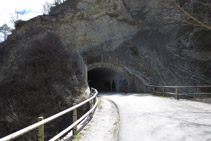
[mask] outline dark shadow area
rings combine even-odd
[[[117,74],[114,70],[107,68],[103,67],[101,68],[97,68],[93,69],[88,72],[88,80],[89,86],[95,88],[100,92],[105,92],[116,91],[116,87],[117,81],[115,81],[117,76]]]
[[[76,58],[77,54],[67,49],[63,46],[59,36],[52,33],[47,33],[42,35],[42,38],[35,38],[33,36],[38,36],[46,29],[40,28],[31,29],[30,35],[33,39],[29,41],[11,41],[14,43],[7,43],[8,45],[3,46],[0,44],[0,96],[0,110],[1,114],[0,119],[0,137],[3,137],[15,132],[37,122],[37,119],[40,115],[46,118],[51,116],[72,106],[76,102],[80,101],[82,95],[81,88],[84,87],[81,82],[77,83],[69,80],[77,74],[80,65],[72,63],[79,58]],[[72,123],[72,114],[68,114],[46,125],[45,126],[45,140],[48,140]],[[39,139],[35,130],[16,139],[18,141],[27,141],[31,140],[35,141]],[[77,112],[81,115],[86,112],[86,107]],[[20,38],[26,38],[24,36]],[[40,29],[36,31],[35,29]]]

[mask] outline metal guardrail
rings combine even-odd
[[[195,97],[201,95],[211,95],[211,94],[210,90],[209,92],[204,92],[200,89],[207,88],[211,89],[211,86],[207,85],[209,86],[161,86],[149,85],[149,91],[153,94],[155,95],[158,94],[165,96],[170,95],[175,95],[175,98],[179,100],[180,96],[190,96]],[[178,91],[181,89],[192,89],[193,92],[182,92]],[[167,91],[170,89],[174,89],[175,90]],[[175,92],[172,92],[173,91]]]
[[[74,123],[64,130],[51,139],[50,140],[50,141],[54,141],[60,139],[60,137],[61,137],[67,133],[72,129],[73,129],[73,135],[76,135],[77,133],[77,125],[86,117],[87,117],[90,113],[92,118],[95,109],[97,105],[98,101],[97,97],[96,97],[98,93],[97,90],[92,88],[90,92],[94,95],[92,97],[74,106],[67,109],[52,116],[47,118],[48,119],[43,119],[43,117],[40,117],[38,118],[39,122],[38,122],[20,130],[7,136],[0,139],[0,141],[9,141],[17,138],[33,130],[38,128],[38,141],[44,141],[44,125],[66,114],[72,111],[73,111],[73,121]],[[91,106],[91,109],[79,119],[77,119],[77,108],[87,103],[88,102],[90,102]]]

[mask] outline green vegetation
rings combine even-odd
[[[118,132],[118,128],[117,126],[114,130],[115,134],[116,133]]]
[[[121,122],[119,121],[117,121],[113,124],[116,125],[117,125]]]
[[[0,26],[0,37],[1,37],[5,40],[9,34],[11,34],[12,29],[6,24],[2,24],[4,25]]]
[[[114,129],[115,134],[118,132],[119,128],[120,121],[119,120],[114,123],[115,127],[116,126]]]
[[[99,98],[98,104],[98,108],[101,110],[103,108],[102,103],[103,101],[100,99]]]
[[[75,134],[73,141],[77,141],[82,137],[81,134],[77,134],[76,136]]]
[[[190,100],[197,101],[207,103],[211,103],[211,98],[210,97],[208,98],[194,98]]]
[[[157,95],[157,97],[164,98],[168,98],[170,97],[159,95]],[[155,94],[154,96],[156,96]]]

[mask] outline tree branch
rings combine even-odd
[[[211,4],[207,3],[205,3],[197,1],[196,3],[198,3],[205,6],[211,7]]]
[[[196,26],[197,27],[201,27],[201,25],[194,23],[184,20],[180,19],[171,19],[173,20],[180,21],[178,22],[184,23],[188,25]]]
[[[211,26],[207,25],[196,18],[194,17],[179,5],[176,1],[177,0],[172,0],[178,9],[182,11],[185,15],[194,21],[199,25],[204,28],[209,29],[207,30],[211,30]]]

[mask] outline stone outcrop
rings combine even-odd
[[[89,95],[83,93],[87,86],[80,80],[81,76],[81,72],[77,63],[78,57],[75,53],[63,47],[59,38],[55,34],[45,33],[42,37],[37,34],[33,35],[33,31],[27,37],[23,35],[22,38],[3,43],[0,49],[1,55],[0,74],[0,109],[1,113],[0,120],[0,135],[1,137],[25,127],[33,123],[37,122],[37,118],[40,116],[48,117],[72,106],[74,102],[79,102],[87,98]],[[66,122],[71,121],[72,117],[71,115],[61,119],[52,125],[52,124],[46,126],[46,130],[50,130],[46,134],[46,138],[48,138],[66,126]],[[33,132],[29,134],[31,140],[36,140],[37,136],[37,133]],[[34,39],[29,36],[37,36],[41,39]],[[19,140],[29,140],[29,137],[24,137]]]
[[[191,26],[181,24],[174,20],[184,15],[173,5],[164,1],[129,0],[82,0],[78,1],[74,0],[70,0],[65,2],[61,5],[53,9],[49,15],[41,16],[19,25],[15,31],[13,36],[22,36],[29,33],[37,28],[42,28],[42,34],[36,37],[41,38],[47,31],[57,35],[61,40],[63,46],[72,50],[73,51],[77,50],[82,54],[90,49],[99,50],[102,52],[116,56],[120,56],[120,60],[125,60],[131,70],[138,73],[142,77],[152,84],[171,85],[187,85],[202,84],[200,85],[210,84],[210,49],[210,31],[198,29]]]
[[[80,64],[76,63],[81,55],[86,62],[92,60],[93,54],[108,56],[112,56],[113,60],[117,57],[121,62],[125,62],[126,70],[130,74],[124,74],[131,77],[131,72],[137,78],[145,84],[168,85],[206,85],[211,84],[211,32],[207,30],[194,27],[190,25],[185,25],[175,20],[185,16],[175,6],[162,0],[159,1],[155,0],[67,0],[62,4],[52,9],[49,15],[39,16],[30,20],[25,22],[21,21],[17,23],[16,28],[4,43],[0,44],[0,96],[6,98],[2,100],[14,99],[15,94],[22,92],[20,87],[26,86],[30,93],[36,91],[49,84],[50,89],[56,87],[60,90],[52,92],[56,94],[66,91],[71,93],[70,87],[77,85],[80,89],[81,83],[85,87],[87,84],[83,80]],[[7,112],[1,116],[0,122],[8,122],[6,116],[11,112]],[[6,105],[11,105],[12,102],[2,104],[1,108]],[[45,67],[44,62],[47,66],[47,71]],[[13,109],[15,114],[17,109]],[[10,88],[15,91],[9,91]],[[43,53],[43,56],[38,55]],[[42,58],[39,62],[40,57]]]

